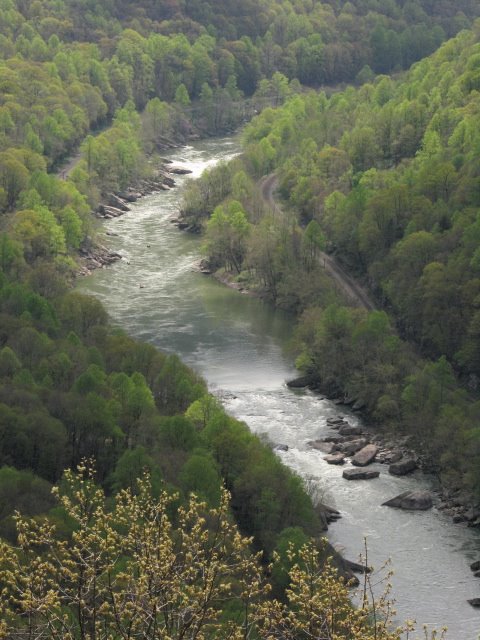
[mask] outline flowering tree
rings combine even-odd
[[[339,577],[319,544],[312,541],[295,550],[292,544],[288,552],[291,569],[284,603],[268,597],[270,589],[259,555],[252,554],[250,547],[252,540],[240,534],[229,513],[229,494],[224,491],[218,508],[209,509],[193,495],[185,506],[178,504],[178,496],[164,492],[154,498],[148,474],[139,479],[135,490],[122,490],[111,500],[95,482],[93,465],[81,463],[77,472],[66,471],[61,486],[53,489],[65,514],[61,526],[56,527],[49,519],[25,519],[17,515],[18,543],[16,547],[0,541],[0,638],[11,640],[206,640],[247,640],[251,637],[268,640],[408,640],[414,625],[409,623],[398,629],[392,629],[392,602],[388,594],[375,598],[367,575],[358,607],[353,607],[348,586]]]

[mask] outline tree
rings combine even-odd
[[[180,106],[185,108],[189,106],[191,101],[190,102],[190,97],[187,89],[182,82],[177,88],[175,92],[175,102]]]
[[[21,367],[21,363],[13,350],[9,347],[5,345],[0,352],[0,377],[12,377]]]
[[[144,135],[147,142],[152,142],[154,146],[161,144],[162,138],[170,136],[171,127],[170,118],[170,110],[167,103],[160,101],[159,98],[154,98],[148,102],[145,110],[144,123]]]
[[[206,237],[206,249],[212,263],[218,266],[224,266],[229,270],[235,269],[236,273],[240,273],[246,252],[246,243],[250,230],[250,225],[242,206],[238,201],[231,201],[226,207],[218,206],[213,213],[207,224]]]
[[[320,226],[316,220],[311,220],[305,230],[302,238],[304,261],[305,267],[307,271],[312,270],[317,263],[321,252],[325,249],[326,240]]]
[[[5,191],[5,209],[12,209],[14,206],[21,192],[27,185],[29,175],[29,171],[21,161],[8,152],[2,152],[0,155],[0,187]]]
[[[162,418],[160,424],[160,440],[163,445],[173,449],[181,449],[185,451],[191,451],[197,442],[197,435],[194,427],[191,421],[187,418],[183,416],[174,416]]]
[[[57,222],[52,212],[46,207],[41,207],[34,209],[19,211],[15,214],[13,221],[13,229],[14,237],[23,243],[25,257],[29,263],[42,256],[55,256],[60,253],[66,253],[65,235],[62,228]]]
[[[228,515],[228,495],[224,492],[219,508],[207,510],[205,505],[193,496],[186,505],[179,506],[174,524],[169,514],[176,497],[162,492],[158,499],[153,499],[148,476],[138,479],[136,494],[127,489],[117,494],[113,508],[109,510],[103,491],[94,484],[92,468],[80,464],[78,473],[67,471],[61,485],[55,492],[71,528],[71,540],[62,539],[48,520],[29,520],[17,517],[18,550],[0,542],[0,581],[3,596],[0,605],[0,632],[7,637],[14,629],[18,638],[26,638],[32,633],[49,638],[94,638],[129,637],[172,638],[231,637],[239,640],[249,632],[251,624],[251,604],[265,590],[258,558],[250,554],[249,540],[240,535]],[[231,601],[239,603],[239,616],[225,621],[223,611]]]
[[[410,624],[392,631],[393,614],[387,586],[386,592],[377,599],[371,595],[371,588],[367,576],[359,606],[352,607],[348,585],[341,581],[328,559],[324,564],[321,560],[321,549],[311,542],[306,544],[298,551],[291,545],[289,557],[293,560],[296,552],[299,557],[289,572],[290,584],[286,591],[287,604],[281,604],[274,600],[263,603],[258,607],[260,620],[259,636],[264,640],[279,638],[291,640],[298,638],[322,640],[338,639],[351,640],[399,640],[405,631],[412,631]]]
[[[179,472],[179,485],[188,496],[191,492],[199,498],[206,501],[209,506],[214,507],[219,505],[221,497],[222,480],[219,474],[212,456],[202,452],[192,454]]]

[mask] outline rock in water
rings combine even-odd
[[[325,456],[323,458],[328,464],[335,465],[340,465],[344,464],[345,458],[344,454],[342,453],[335,453],[337,454],[333,454]]]
[[[407,458],[394,463],[390,465],[388,470],[390,474],[398,476],[402,476],[412,472],[417,468],[417,463],[412,458]]]
[[[183,167],[173,166],[169,166],[168,170],[169,172],[174,174],[181,175],[191,174],[192,170]]]
[[[413,490],[404,492],[382,504],[382,506],[388,506],[408,510],[426,510],[431,508],[433,503],[431,494],[427,491],[421,490]]]
[[[354,480],[371,479],[379,477],[380,473],[379,471],[370,470],[355,468],[344,469],[342,477],[348,480]]]
[[[480,608],[480,598],[473,598],[466,601],[471,605],[471,606],[476,608]]]
[[[364,574],[367,573],[371,573],[372,569],[371,567],[364,565],[366,564],[361,564],[345,559],[344,560],[344,561],[347,567],[352,571],[356,573],[360,573]]]
[[[352,460],[352,464],[356,466],[363,467],[368,465],[374,461],[378,450],[377,446],[373,444],[368,444],[357,452],[354,456]]]
[[[347,456],[351,456],[355,454],[366,446],[367,442],[365,438],[361,438],[352,440],[336,445],[335,446]]]

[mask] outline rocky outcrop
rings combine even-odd
[[[433,504],[432,496],[429,491],[421,490],[413,490],[404,492],[393,498],[383,503],[382,506],[386,506],[408,510],[426,510],[431,508]]]
[[[121,196],[114,193],[110,193],[107,197],[107,204],[112,207],[113,207],[123,212],[126,212],[130,210],[130,208],[125,201]]]
[[[418,466],[415,460],[411,458],[406,458],[401,460],[390,465],[388,470],[390,474],[398,476],[406,475],[414,471]]]
[[[365,480],[377,478],[380,474],[379,471],[372,470],[359,468],[350,468],[344,470],[342,475],[344,479],[351,480]]]
[[[466,601],[473,607],[476,608],[480,608],[480,598],[473,598]]]
[[[100,204],[97,210],[97,214],[101,217],[108,219],[114,218],[122,216],[125,212],[130,209],[122,209],[104,204]]]
[[[471,495],[465,493],[459,489],[453,489],[444,488],[441,494],[441,499],[437,508],[442,511],[447,515],[451,516],[454,522],[459,523],[466,523],[468,527],[480,527],[480,505],[472,505],[473,500]]]
[[[320,502],[315,505],[315,509],[316,513],[320,516],[321,520],[327,525],[331,523],[336,521],[342,517],[339,511],[329,506]]]
[[[179,167],[169,167],[163,165],[156,169],[151,177],[145,178],[140,180],[132,187],[121,192],[109,193],[105,196],[104,200],[98,207],[96,211],[97,217],[109,219],[122,215],[130,210],[129,204],[148,194],[162,190],[169,190],[176,185],[175,180],[172,176],[173,173],[178,174],[191,173],[190,170]]]
[[[110,250],[102,245],[96,245],[92,243],[89,243],[80,248],[79,252],[80,258],[80,265],[78,271],[78,275],[89,275],[93,270],[107,266],[122,258],[121,254]]]
[[[352,464],[356,466],[363,467],[368,465],[374,461],[378,450],[377,446],[373,444],[367,444],[355,454],[352,460]]]

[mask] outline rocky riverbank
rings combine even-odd
[[[432,473],[432,460],[427,454],[418,451],[413,436],[396,436],[389,432],[383,432],[368,426],[352,426],[340,411],[338,416],[327,421],[332,430],[332,435],[310,442],[310,446],[326,454],[324,459],[327,463],[341,465],[350,462],[357,467],[365,467],[374,462],[388,466],[388,471],[391,475],[400,476],[409,474],[418,469],[427,475]],[[452,517],[453,522],[472,527],[480,527],[480,506],[471,495],[458,488],[440,486],[434,493],[432,502],[437,509]],[[311,376],[306,375],[290,381],[286,384],[292,388],[308,387],[318,392],[318,381]],[[362,412],[363,407],[353,401],[344,402],[340,399],[331,399],[340,406],[344,404],[354,411]],[[353,476],[360,478],[362,473],[346,473],[349,479]]]
[[[145,196],[160,191],[167,191],[177,186],[173,175],[181,175],[191,173],[188,169],[174,166],[169,160],[163,160],[161,165],[156,169],[150,177],[141,179],[124,191],[109,193],[97,207],[93,213],[96,218],[106,220],[119,217],[130,211],[132,203]],[[93,270],[107,266],[117,260],[122,259],[122,255],[89,238],[79,250],[79,267],[76,275],[83,276],[89,275]]]
[[[111,250],[99,243],[89,240],[79,249],[77,276],[85,276],[90,274],[93,270],[107,266],[122,258],[121,254]]]

